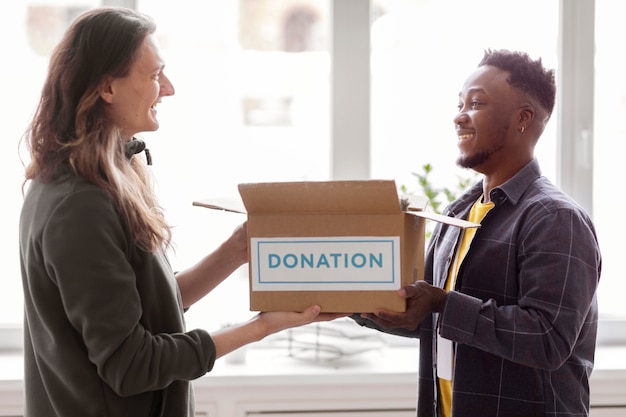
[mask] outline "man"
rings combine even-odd
[[[482,173],[485,178],[448,206],[444,214],[481,223],[481,228],[464,230],[439,223],[430,238],[425,263],[425,280],[399,290],[399,295],[407,300],[406,313],[378,310],[371,314],[352,315],[358,323],[387,332],[420,339],[418,416],[503,416],[587,416],[589,412],[589,380],[593,366],[597,325],[596,289],[600,278],[601,257],[592,221],[581,207],[541,175],[533,150],[551,115],[555,100],[554,72],[543,67],[541,60],[532,60],[524,52],[486,51],[477,69],[466,81],[459,95],[459,112],[454,121],[458,138],[458,165]]]

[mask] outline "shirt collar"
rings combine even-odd
[[[542,176],[541,170],[537,160],[533,159],[510,179],[501,185],[493,189],[499,189],[513,205],[516,205],[529,186],[539,178]]]
[[[511,204],[516,205],[528,187],[542,175],[538,161],[533,159],[510,179],[501,185],[494,188],[490,193],[490,199],[497,205],[504,200],[509,200]],[[448,206],[446,212],[456,216],[459,210],[463,210],[474,203],[483,193],[483,181],[481,180],[469,189],[469,190]]]

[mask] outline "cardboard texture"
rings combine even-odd
[[[382,308],[398,312],[405,311],[405,301],[396,295],[397,289],[423,278],[426,217],[464,227],[472,227],[476,225],[412,209],[402,212],[395,182],[391,180],[362,180],[356,181],[250,183],[238,186],[248,219],[250,290],[250,311],[301,311],[314,304],[320,305],[323,312],[357,313]],[[214,200],[194,201],[194,205],[229,211],[242,212],[240,204]]]

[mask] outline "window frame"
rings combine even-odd
[[[557,104],[558,108],[557,133],[557,185],[581,204],[593,216],[593,141],[594,87],[595,0],[559,0],[559,25],[558,58],[560,68],[557,79]],[[371,163],[370,156],[370,109],[371,105],[370,70],[370,26],[373,0],[331,0],[331,122],[331,178],[335,180],[370,178]],[[626,319],[616,319],[600,318],[598,345],[626,344]],[[22,326],[6,325],[0,328],[0,349],[15,349],[21,347]],[[122,6],[137,9],[139,0],[102,0],[102,6]]]
[[[559,26],[558,53],[559,71],[557,75],[557,185],[582,205],[593,217],[593,151],[595,23],[595,0],[559,0]],[[332,103],[331,131],[333,179],[368,179],[370,171],[370,112],[370,80],[369,65],[363,65],[363,59],[357,55],[357,59],[346,59],[345,45],[350,44],[350,51],[370,50],[369,26],[345,24],[356,16],[371,15],[372,1],[348,0],[332,1],[332,37],[331,35],[332,65],[332,87],[346,97],[358,98],[359,104],[348,99],[343,101],[337,100]],[[626,318],[612,318],[600,317],[598,332],[598,345],[626,345]],[[349,168],[339,168],[352,158]],[[355,153],[354,149],[368,150]],[[347,117],[356,108],[356,113]],[[356,29],[360,33],[350,33]],[[337,97],[337,93],[333,92],[333,98]],[[362,125],[369,126],[365,130]]]

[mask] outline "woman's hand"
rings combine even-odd
[[[339,318],[348,316],[344,313],[320,313],[321,309],[318,305],[314,305],[301,312],[263,312],[258,314],[255,319],[261,322],[266,329],[267,333],[266,336],[289,328],[301,326],[314,322],[330,321]]]
[[[231,235],[224,243],[230,253],[230,255],[239,266],[247,262],[248,258],[248,244],[247,221],[246,221],[238,226],[237,226]]]
[[[176,278],[179,286],[184,307],[189,307],[199,300],[211,291],[238,268],[247,262],[248,256],[248,246],[247,221],[238,226],[228,238],[214,251],[210,253],[202,259],[195,265],[177,274]]]
[[[216,348],[216,354],[218,358],[232,351],[250,343],[258,341],[270,335],[287,329],[304,325],[315,322],[328,321],[347,316],[345,313],[321,313],[321,306],[314,305],[301,312],[263,312],[258,314],[248,321],[241,324],[223,329],[211,335]]]

